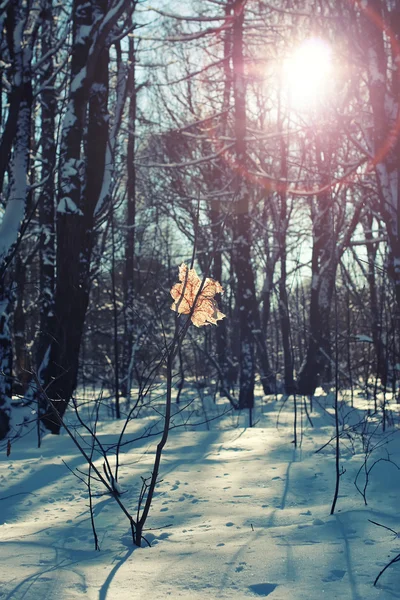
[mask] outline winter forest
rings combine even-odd
[[[0,0],[0,597],[9,600],[176,599],[367,600],[400,598],[400,426],[400,2],[393,0]]]

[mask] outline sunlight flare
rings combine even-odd
[[[328,42],[320,38],[313,37],[303,41],[283,63],[283,91],[291,107],[296,110],[305,110],[309,108],[314,108],[329,96],[333,75],[332,49]]]

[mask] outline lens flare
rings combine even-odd
[[[320,38],[310,38],[302,42],[284,62],[283,67],[283,91],[292,109],[302,111],[309,109],[315,109],[320,105],[322,101],[327,99],[332,86],[333,74],[332,49],[329,43]]]

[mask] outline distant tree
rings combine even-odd
[[[377,203],[380,215],[387,228],[389,250],[389,273],[394,285],[397,304],[400,311],[400,183],[399,158],[400,146],[399,134],[400,112],[400,74],[399,69],[400,43],[400,7],[398,3],[384,0],[368,0],[362,4],[359,17],[359,40],[367,77],[368,100],[372,116],[372,128],[369,140],[368,152],[371,159],[370,163],[376,177]]]

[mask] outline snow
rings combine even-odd
[[[43,373],[47,367],[49,363],[51,347],[50,344],[47,348],[39,368],[38,371],[38,377],[40,381],[42,381]]]
[[[74,106],[73,102],[70,101],[64,118],[63,125],[63,126],[65,130],[70,129],[75,126],[76,122],[77,122],[77,118],[74,112]]]
[[[385,79],[384,74],[380,72],[377,53],[374,48],[370,47],[368,52],[369,58],[369,64],[368,64],[371,83],[385,83]]]
[[[82,67],[80,71],[75,75],[71,83],[70,90],[71,94],[76,92],[83,84],[84,81],[87,76],[87,70],[86,66]]]
[[[21,225],[25,214],[27,189],[28,147],[27,142],[29,133],[30,119],[30,111],[26,104],[23,102],[20,108],[18,124],[12,164],[12,173],[10,189],[10,195],[5,208],[0,225],[0,262],[6,258],[17,241]]]
[[[385,104],[385,112],[388,117],[391,121],[395,123],[398,112],[398,104],[388,93],[387,95],[386,93],[384,102]]]
[[[77,31],[77,33],[75,39],[75,43],[78,44],[83,44],[87,41],[86,40],[90,35],[92,31],[92,25],[80,25]]]
[[[361,334],[357,334],[355,337],[356,341],[363,342],[367,342],[372,343],[373,341],[371,337],[367,335]]]
[[[334,487],[334,454],[331,445],[316,453],[333,436],[332,397],[321,396],[314,399],[311,426],[300,407],[298,416],[300,448],[293,445],[293,399],[257,398],[256,427],[247,429],[247,414],[232,412],[201,427],[189,426],[182,414],[174,420],[181,425],[171,432],[163,458],[157,491],[144,534],[153,547],[134,548],[127,521],[112,498],[95,486],[94,511],[101,552],[94,551],[86,487],[65,466],[86,472],[85,462],[65,433],[60,436],[45,435],[40,449],[35,448],[35,423],[31,432],[13,444],[9,458],[3,450],[0,463],[0,534],[0,598],[35,600],[39,598],[119,600],[150,598],[154,600],[176,599],[195,600],[236,599],[307,600],[334,599],[369,600],[398,598],[399,564],[392,565],[374,588],[373,580],[386,563],[400,552],[399,542],[392,532],[371,523],[369,519],[399,531],[398,504],[400,477],[395,465],[383,461],[370,472],[366,507],[353,482],[365,458],[353,426],[364,416],[369,402],[356,394],[360,407],[353,409],[346,403],[341,404],[341,422],[349,434],[341,443],[341,465],[346,470],[341,479],[336,515],[329,515]],[[119,484],[125,504],[134,514],[142,477],[150,475],[157,437],[136,440],[121,457]],[[381,432],[373,416],[364,422],[364,439],[385,443],[370,456],[368,466],[388,451],[393,461],[400,462],[400,446],[397,428]],[[103,445],[113,442],[123,425],[108,418],[104,410],[96,430]],[[142,417],[129,424],[129,435],[133,437],[157,423],[157,411],[143,408]],[[221,399],[216,407],[208,396],[204,398],[208,415],[229,408]],[[196,403],[192,421],[202,422],[201,403]],[[14,422],[21,422],[23,409],[14,410]],[[397,427],[399,420],[396,404],[392,410]],[[84,407],[81,414],[89,419],[89,407]],[[91,447],[86,433],[82,437]]]
[[[63,177],[66,178],[71,178],[75,177],[78,173],[78,166],[80,161],[71,157],[64,162],[63,167]]]
[[[78,208],[73,200],[69,197],[63,197],[60,201],[57,208],[57,212],[59,213],[74,214],[78,215],[83,216],[83,214],[82,210]]]
[[[25,211],[25,195],[21,197],[15,196],[8,201],[0,226],[0,259],[6,257],[17,240],[20,227]],[[17,184],[18,187],[24,187]],[[23,173],[21,177],[25,177]],[[24,183],[22,179],[20,183]]]
[[[124,65],[121,65],[118,72],[117,97],[115,111],[108,143],[106,149],[106,154],[103,181],[101,190],[98,201],[95,208],[94,215],[97,216],[103,208],[110,194],[113,181],[114,169],[114,159],[118,129],[120,125],[124,108],[127,91],[127,87],[130,82],[128,75],[128,71]]]

